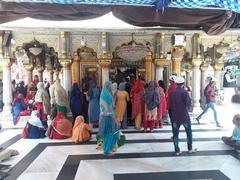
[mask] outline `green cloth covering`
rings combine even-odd
[[[66,115],[64,116],[67,116],[67,108],[64,106],[57,104],[56,103],[57,112],[62,112]]]
[[[120,135],[120,139],[119,137],[117,144],[118,144],[118,148],[119,147],[123,146],[126,142],[126,136],[124,135]]]
[[[118,144],[118,148],[119,147],[123,146],[126,142],[126,136],[122,134],[121,136],[120,134],[120,136],[117,143]],[[103,141],[100,135],[98,134],[97,133],[96,138],[98,146],[102,146],[102,143]]]

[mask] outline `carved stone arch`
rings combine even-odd
[[[53,47],[49,47],[46,43],[42,43],[37,40],[34,38],[32,41],[27,43],[27,42],[22,44],[22,46],[18,46],[14,54],[15,57],[22,60],[24,66],[32,66],[33,68],[40,69],[53,70],[60,71],[61,67],[58,57],[58,54]]]
[[[97,55],[97,54],[93,48],[90,48],[86,46],[84,46],[82,47],[77,49],[77,53],[79,57],[81,60],[82,61],[96,61],[98,60]]]

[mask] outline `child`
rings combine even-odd
[[[240,114],[236,114],[233,118],[233,123],[235,126],[235,128],[234,129],[231,137],[222,137],[222,139],[224,143],[233,147],[237,149],[240,149]]]

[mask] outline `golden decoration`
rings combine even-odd
[[[162,67],[167,64],[166,59],[155,59],[155,61],[154,62],[156,66],[161,67]]]
[[[61,60],[60,58],[60,63],[63,67],[64,68],[69,68],[71,64],[72,64],[71,59],[65,59]]]
[[[213,65],[215,71],[221,71],[224,66],[224,63],[217,63]]]
[[[102,59],[98,61],[99,65],[102,67],[107,67],[111,65],[111,60],[109,59]]]
[[[195,67],[199,67],[202,63],[203,61],[204,60],[200,59],[195,58],[197,59],[193,58],[192,61],[192,66]]]
[[[139,68],[136,70],[140,73],[145,73],[146,71],[146,69],[144,68]]]

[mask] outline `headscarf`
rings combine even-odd
[[[74,83],[72,87],[71,93],[72,95],[80,93],[80,89],[78,85],[78,83]]]
[[[160,95],[156,87],[155,86],[154,80],[153,82],[152,80],[149,84],[149,85],[145,92],[144,97],[144,101],[147,106],[148,110],[152,110],[157,107],[160,103]]]
[[[54,84],[54,96],[56,104],[62,106],[66,107],[67,110],[70,111],[70,106],[68,96],[66,91],[62,86],[60,83],[60,80],[56,80]]]
[[[38,116],[38,112],[39,111],[36,110],[32,111],[31,116],[31,117],[28,121],[28,123],[32,125],[40,128],[44,128],[44,127],[41,121]]]
[[[20,93],[17,95],[17,99],[18,99],[22,100],[24,97],[24,95]]]
[[[101,93],[100,100],[100,111],[101,117],[99,123],[99,134],[102,138],[104,136],[106,129],[106,119],[111,119],[109,126],[110,133],[114,134],[118,132],[118,130],[116,122],[114,118],[113,117],[115,114],[113,100],[113,96],[111,92],[112,83],[109,81],[105,82],[105,83]]]
[[[134,100],[134,96],[135,94],[141,92],[139,91],[144,91],[144,86],[145,82],[143,80],[139,79],[134,83],[134,84],[131,91],[131,96]]]
[[[163,80],[159,80],[158,83],[158,84],[162,89],[163,87],[164,93],[166,92],[166,88]]]
[[[119,85],[119,90],[121,91],[125,91],[126,85],[126,83],[125,82],[121,82]]]
[[[112,83],[109,81],[105,82],[105,83],[101,93],[100,100],[100,114],[104,114],[106,116],[111,116],[115,114],[113,106],[114,102],[113,104],[113,96],[111,92]]]
[[[112,95],[114,96],[117,91],[118,86],[116,82],[114,83],[112,83],[111,88]]]
[[[49,115],[50,114],[50,110],[51,108],[49,96],[45,88],[44,89],[44,84],[43,82],[39,82],[37,86],[38,89],[36,94],[35,97],[35,102],[38,102],[43,103],[43,106],[45,114]]]

